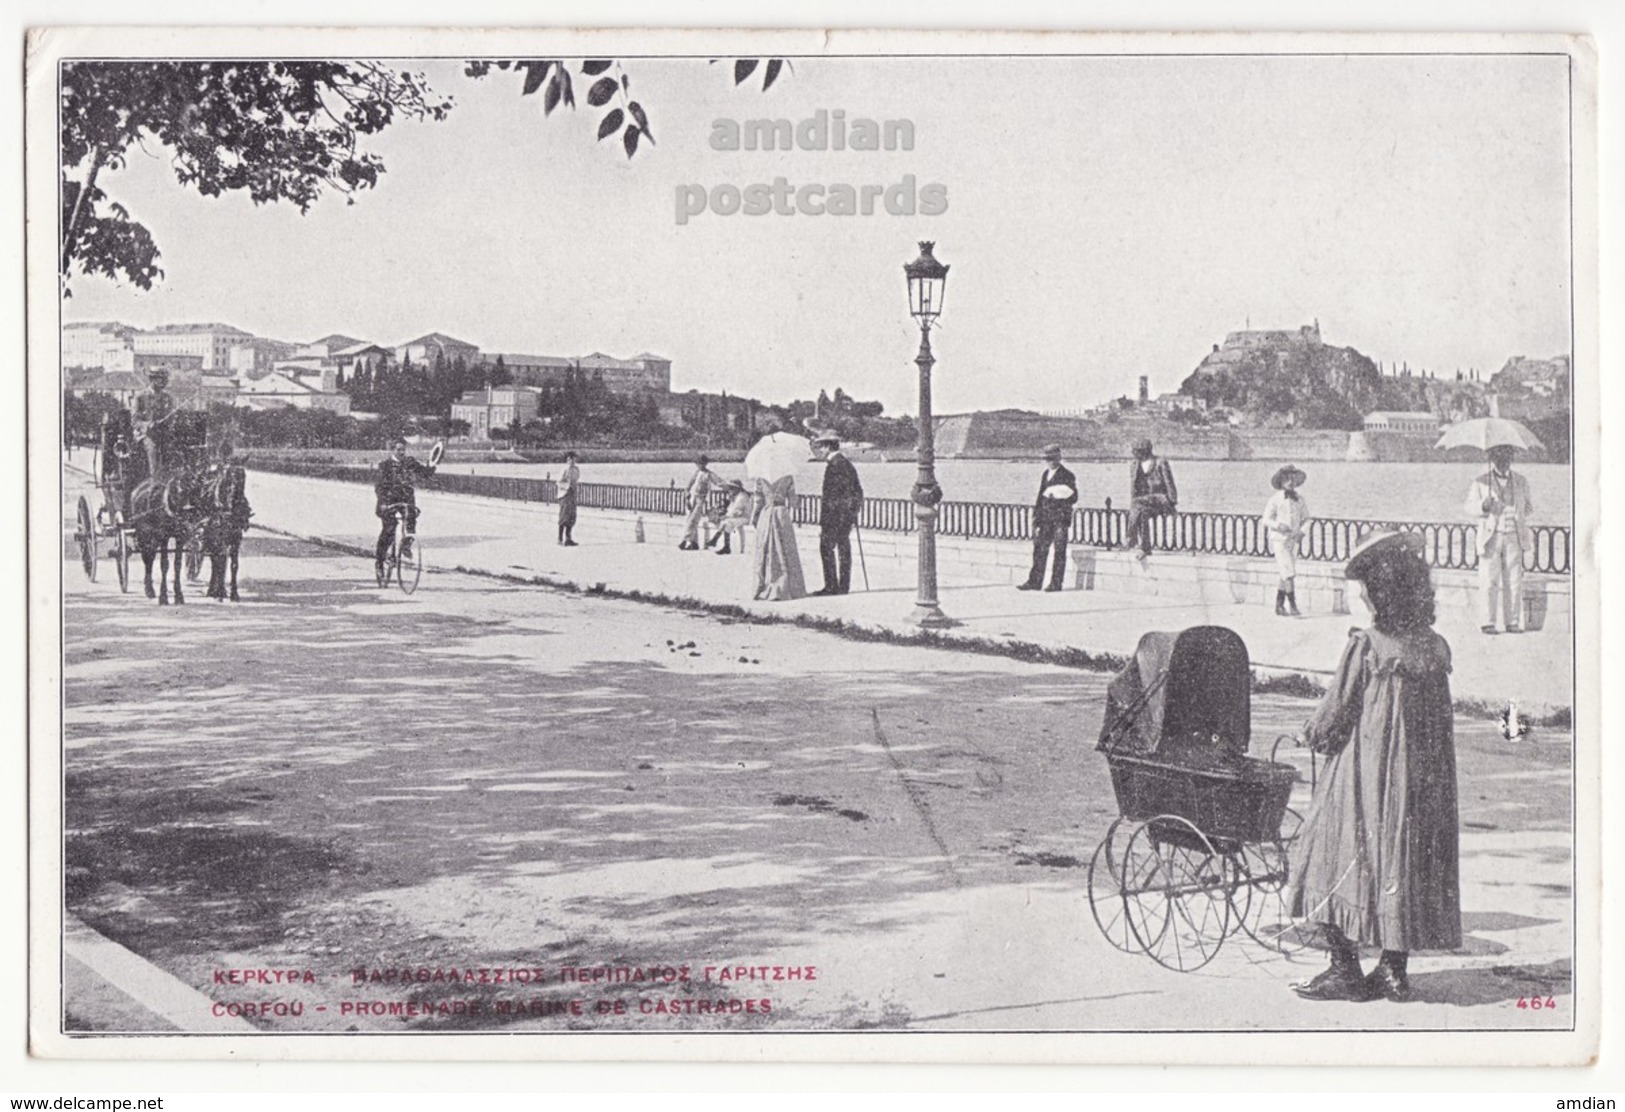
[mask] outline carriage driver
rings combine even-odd
[[[392,443],[391,456],[380,463],[375,484],[376,504],[375,513],[383,522],[376,549],[376,564],[382,568],[391,543],[400,505],[406,506],[406,535],[402,555],[409,556],[419,513],[415,500],[415,481],[420,477],[433,476],[436,467],[421,462],[407,454],[407,442],[404,437],[397,437]]]
[[[150,391],[136,397],[133,428],[137,438],[142,444],[146,455],[149,475],[156,476],[160,473],[162,443],[167,430],[164,426],[174,412],[173,400],[167,390],[169,375],[167,367],[155,366],[148,370]]]

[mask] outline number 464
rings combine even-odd
[[[1544,998],[1536,996],[1537,997],[1519,997],[1516,1004],[1517,1008],[1538,1010],[1547,1009],[1555,1009],[1557,1005],[1554,997],[1548,996]]]

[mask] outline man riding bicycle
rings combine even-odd
[[[423,463],[407,454],[407,440],[398,436],[392,443],[392,455],[380,463],[375,484],[376,503],[375,514],[383,521],[376,548],[376,566],[382,572],[393,537],[396,523],[404,506],[406,534],[401,554],[402,558],[409,558],[419,512],[415,500],[415,483],[418,478],[435,475],[435,465]]]

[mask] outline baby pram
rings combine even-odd
[[[1247,648],[1235,631],[1206,625],[1175,633],[1144,634],[1130,663],[1111,681],[1098,749],[1105,754],[1120,813],[1095,850],[1088,873],[1090,909],[1102,933],[1120,950],[1143,952],[1168,968],[1189,972],[1208,963],[1236,928],[1281,953],[1301,949],[1303,940],[1287,914],[1284,900],[1290,848],[1301,818],[1287,807],[1299,774],[1292,764],[1249,758],[1251,678]]]

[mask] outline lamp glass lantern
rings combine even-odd
[[[904,266],[908,285],[911,314],[928,330],[941,311],[949,267],[939,262],[933,255],[934,241],[920,241],[920,257]]]

